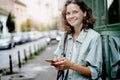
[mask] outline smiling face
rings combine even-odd
[[[77,4],[69,4],[68,6],[67,4],[66,11],[66,19],[70,25],[74,27],[78,27],[82,25],[83,25],[83,17],[86,16],[86,12],[83,12]]]

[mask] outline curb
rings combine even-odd
[[[35,79],[37,75],[37,73],[24,73],[20,74],[15,74],[7,76],[3,76],[2,75],[1,80],[35,80]]]

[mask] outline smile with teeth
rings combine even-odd
[[[71,23],[73,23],[77,20],[72,20],[74,19],[68,21]]]

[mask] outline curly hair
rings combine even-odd
[[[62,22],[62,26],[63,30],[70,34],[71,32],[73,35],[74,31],[74,28],[67,22],[66,17],[66,8],[69,4],[73,3],[71,4],[77,4],[83,12],[86,12],[86,17],[83,18],[83,25],[82,29],[86,30],[90,28],[93,28],[93,24],[95,23],[95,18],[93,17],[91,8],[88,7],[83,0],[67,0],[63,8],[61,18]]]

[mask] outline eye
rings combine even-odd
[[[78,11],[73,11],[73,15],[74,14],[78,13]]]
[[[70,15],[70,12],[66,12],[66,15]]]

